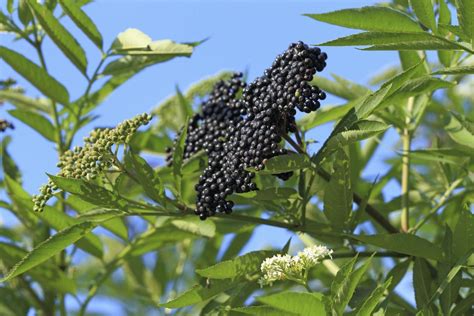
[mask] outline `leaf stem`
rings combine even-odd
[[[401,230],[404,232],[408,232],[409,228],[409,194],[410,160],[409,153],[411,148],[412,132],[410,127],[411,119],[411,114],[413,110],[414,102],[414,97],[409,97],[407,103],[407,105],[405,123],[402,136],[403,150],[402,163],[401,186],[401,202],[402,206],[401,221]]]

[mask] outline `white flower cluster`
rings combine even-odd
[[[288,280],[301,281],[305,282],[305,272],[319,263],[326,257],[330,257],[333,252],[334,251],[324,246],[316,245],[303,249],[305,250],[298,252],[297,256],[291,256],[287,254],[284,255],[278,254],[272,257],[265,259],[261,265],[261,272],[263,273],[263,277],[259,281],[260,285],[272,285],[274,281],[283,280]]]

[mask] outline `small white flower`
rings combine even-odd
[[[297,256],[291,256],[287,254],[283,255],[279,254],[264,260],[261,265],[261,272],[263,273],[263,277],[259,281],[260,285],[272,285],[275,281],[288,279],[297,280],[304,280],[304,270],[307,270],[319,263],[324,257],[331,256],[333,251],[324,246],[313,246],[303,249],[305,250],[299,252]]]
[[[330,258],[333,251],[333,250],[327,248],[327,247],[320,245],[316,245],[306,248],[302,251],[298,252],[297,257],[301,258],[302,261],[305,269],[308,269],[316,265],[321,262],[321,258],[322,259],[329,256]]]

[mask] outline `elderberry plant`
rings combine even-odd
[[[361,32],[313,45],[296,42],[278,56],[267,55],[269,68],[253,80],[238,72],[223,71],[177,91],[150,111],[119,123],[97,123],[97,108],[126,82],[134,96],[143,93],[156,99],[158,88],[145,91],[142,85],[129,80],[151,66],[193,55],[206,41],[178,43],[168,39],[154,40],[139,29],[129,28],[112,38],[91,18],[89,0],[4,0],[0,5],[0,64],[2,77],[0,82],[0,130],[0,315],[85,315],[101,313],[100,306],[135,315],[474,315],[473,248],[474,216],[472,210],[474,129],[472,79],[474,72],[473,1],[418,1],[394,0],[379,5],[307,14],[299,19],[311,19],[318,38],[308,38],[309,44],[335,33],[328,24],[357,29]],[[215,5],[197,2],[186,6],[202,13],[184,18],[170,10],[175,19],[153,19],[155,35],[179,25],[198,23],[210,13],[239,23],[243,30],[250,21]],[[269,13],[277,4],[262,11],[263,32],[277,32],[280,25],[298,36],[301,25],[287,16],[282,23]],[[219,54],[234,61],[243,50],[256,51],[244,43],[257,33],[235,38],[231,50],[216,37],[210,39],[220,47]],[[115,9],[107,11],[108,23],[126,26],[135,15],[143,20],[156,3],[130,7],[134,15],[118,16]],[[50,179],[35,197],[29,193],[32,169],[43,178],[45,171]],[[378,71],[371,56],[393,50],[391,66]],[[160,71],[148,73],[161,92],[174,83]],[[55,148],[58,167],[42,171],[38,163],[49,159],[46,152]],[[182,60],[181,68],[208,71],[198,59]],[[288,45],[280,42],[270,47],[260,38],[259,56]],[[144,104],[123,104],[121,97],[112,106],[136,109]],[[180,83],[197,72],[177,70]],[[291,235],[289,242],[280,245],[281,231]],[[209,19],[221,29],[236,25]],[[354,76],[354,64],[363,64],[364,70]],[[42,139],[46,145],[40,151],[32,147]],[[73,80],[58,80],[67,71]],[[332,61],[326,67],[326,45]],[[245,59],[253,70],[257,59]],[[35,165],[25,173],[24,162]],[[357,54],[345,45],[359,47]],[[206,55],[206,66],[215,61]],[[28,157],[19,157],[20,146]],[[36,133],[24,138],[27,129]],[[376,73],[368,82],[361,79]]]

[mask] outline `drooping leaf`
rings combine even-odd
[[[64,104],[68,104],[69,100],[69,94],[65,87],[50,75],[43,69],[22,55],[1,45],[0,48],[0,57],[14,69],[18,73],[26,79],[40,91],[47,96],[60,103]]]
[[[411,234],[398,233],[396,234],[361,235],[351,235],[351,237],[362,242],[382,248],[400,253],[422,258],[436,260],[442,260],[442,252],[441,248],[425,239]]]
[[[35,16],[38,20],[44,30],[57,46],[74,65],[84,74],[86,74],[87,66],[87,61],[85,53],[81,46],[66,28],[60,23],[49,9],[44,5],[42,5],[35,0],[27,0],[30,7],[33,11]]]
[[[350,161],[347,153],[342,146],[336,153],[336,156],[334,164],[334,171],[328,184],[325,189],[324,196],[324,214],[332,225],[337,229],[341,230],[344,226],[350,215],[352,210],[353,196],[350,175]]]
[[[318,293],[291,292],[287,291],[265,296],[261,296],[256,299],[261,302],[275,308],[286,312],[293,313],[300,315],[325,315],[326,313],[324,305],[321,299],[322,295]]]
[[[265,259],[270,257],[274,255],[276,251],[254,251],[256,252],[251,252],[233,259],[221,262],[209,267],[202,269],[195,270],[196,272],[203,277],[214,279],[233,279],[242,277],[259,272],[261,264]]]
[[[21,260],[7,272],[0,282],[5,282],[33,268],[57,254],[70,245],[80,239],[92,230],[97,225],[89,222],[82,222],[84,223],[77,224],[59,232],[38,245]]]
[[[74,22],[91,40],[100,50],[103,46],[103,41],[102,36],[94,23],[90,18],[81,8],[81,7],[71,0],[59,0],[60,4],[64,11]]]
[[[412,20],[409,16],[402,12],[385,7],[368,6],[368,7],[340,10],[327,13],[317,14],[305,14],[309,17],[322,22],[350,28],[372,31],[403,32],[422,32],[422,30],[415,21]]]
[[[48,119],[41,115],[37,113],[32,111],[21,110],[10,110],[9,113],[14,117],[21,121],[35,130],[44,137],[49,140],[53,142],[57,142],[57,136],[56,129],[53,125]]]

